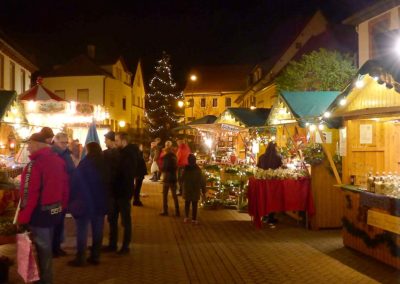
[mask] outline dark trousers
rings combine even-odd
[[[92,232],[92,237],[91,258],[95,260],[99,260],[100,256],[100,252],[102,244],[103,235],[104,219],[104,215],[88,217],[83,217],[75,219],[77,230],[77,257],[84,257],[87,247],[88,227],[90,223]]]
[[[182,195],[183,191],[183,181],[182,177],[184,169],[184,167],[179,167],[178,170],[178,183],[179,187],[178,190],[180,195]]]
[[[140,200],[140,194],[141,190],[144,177],[139,177],[135,179],[134,196],[134,202],[139,202]]]
[[[120,214],[121,216],[121,221],[124,229],[123,240],[122,248],[129,248],[131,240],[132,231],[131,214],[131,206],[129,198],[115,198],[112,200],[112,204],[109,216],[110,229],[109,242],[109,246],[113,248],[117,248],[118,236],[118,220]]]
[[[178,214],[179,214],[179,205],[176,190],[176,182],[171,183],[169,182],[164,182],[163,187],[163,213],[167,213],[168,215],[168,192],[170,188],[171,190],[172,196],[174,201],[175,209],[175,213]]]
[[[64,221],[66,213],[64,211],[62,218],[62,219],[59,224],[57,224],[54,228],[53,239],[52,244],[52,248],[53,252],[57,252],[57,250],[61,249],[61,243],[63,242],[64,238]]]
[[[32,233],[33,242],[36,248],[38,260],[38,265],[40,280],[38,283],[52,283],[52,248],[51,246],[53,237],[54,229],[53,227],[45,228],[39,227],[35,227],[31,226],[30,229]]]
[[[197,211],[198,201],[185,201],[185,217],[188,218],[189,216],[190,205],[192,205],[192,220],[196,220],[197,216]]]

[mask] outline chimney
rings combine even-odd
[[[96,49],[95,45],[89,44],[91,45],[87,45],[87,55],[92,59],[96,58],[95,57],[95,47]]]

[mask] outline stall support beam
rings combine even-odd
[[[325,137],[321,131],[321,130],[318,129],[318,132],[320,136],[323,143],[322,142],[322,147],[327,158],[334,173],[335,178],[338,184],[341,185],[342,183],[342,181],[338,172],[335,164],[333,160],[332,156],[330,152],[327,148],[326,145],[326,141]]]

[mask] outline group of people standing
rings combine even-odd
[[[40,132],[32,134],[28,141],[28,148],[30,161],[24,169],[21,178],[20,197],[21,201],[18,216],[18,225],[29,230],[37,251],[40,279],[38,283],[52,283],[52,257],[62,256],[66,254],[60,247],[64,237],[64,220],[66,213],[71,213],[75,220],[77,235],[77,252],[75,258],[67,263],[72,266],[83,266],[87,263],[95,265],[99,264],[102,247],[104,220],[107,214],[110,227],[109,243],[105,250],[125,254],[129,253],[132,231],[131,212],[130,208],[132,197],[134,197],[133,205],[141,206],[140,191],[142,181],[147,172],[142,153],[137,145],[129,143],[128,135],[123,132],[118,133],[110,132],[105,135],[107,148],[104,153],[97,142],[91,142],[85,145],[85,150],[79,163],[68,147],[69,142],[67,133],[59,133],[54,136],[50,128],[45,127]],[[124,230],[122,247],[117,251],[118,235],[118,219],[120,215]],[[92,244],[89,257],[86,259],[88,228],[90,223],[92,230]]]
[[[195,155],[191,154],[191,150],[182,137],[178,137],[177,142],[177,148],[174,148],[172,141],[166,141],[162,149],[159,147],[160,139],[156,138],[151,144],[150,158],[151,168],[159,170],[152,170],[153,174],[151,180],[156,181],[161,177],[163,184],[163,206],[161,216],[169,216],[168,205],[168,192],[171,191],[175,207],[175,216],[180,218],[180,212],[178,199],[178,195],[182,195],[185,202],[185,213],[184,222],[189,223],[189,218],[190,204],[192,207],[192,223],[197,224],[197,209],[200,196],[205,194],[205,178],[201,170],[197,164]],[[156,163],[157,167],[154,166]]]

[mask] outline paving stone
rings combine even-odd
[[[280,221],[275,229],[263,228],[259,230],[254,228],[248,215],[232,210],[199,210],[199,225],[183,224],[183,218],[169,217],[162,217],[158,215],[162,208],[161,183],[145,181],[141,190],[149,196],[142,199],[145,207],[133,207],[133,240],[131,253],[125,257],[114,254],[102,254],[100,266],[89,266],[82,268],[73,268],[66,265],[67,261],[73,258],[75,247],[75,232],[73,218],[66,219],[66,241],[64,246],[68,253],[67,257],[54,259],[54,284],[75,283],[123,284],[128,283],[399,283],[399,271],[352,250],[343,247],[339,230],[307,231],[285,215],[277,215]],[[15,245],[0,246],[0,254],[15,257]],[[16,264],[10,272],[10,283],[23,283],[16,272]],[[108,226],[105,225],[105,243],[107,242]],[[169,198],[170,214],[172,213],[172,199]],[[182,216],[184,207],[180,199]]]

